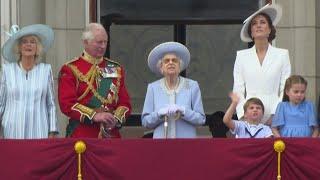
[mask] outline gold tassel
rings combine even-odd
[[[78,155],[78,176],[77,174],[78,180],[82,180],[81,167],[81,155],[84,151],[85,153],[86,148],[86,144],[82,141],[80,140],[76,142],[74,146],[74,148],[76,152]]]
[[[282,153],[285,149],[285,143],[281,140],[276,140],[274,143],[274,149],[277,153],[278,154],[277,159],[277,172],[278,170],[277,180],[281,180],[281,171],[280,173],[281,165],[281,151]]]

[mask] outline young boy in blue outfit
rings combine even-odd
[[[229,96],[230,97],[232,101],[224,116],[223,121],[230,130],[232,134],[235,134],[236,138],[263,138],[270,137],[274,136],[269,126],[267,126],[261,123],[260,122],[263,116],[264,112],[264,106],[261,100],[257,98],[251,98],[247,100],[243,107],[244,109],[244,115],[239,121],[233,120],[232,121],[232,117],[236,110],[237,104],[238,104],[240,99],[238,95],[235,93],[230,93]]]

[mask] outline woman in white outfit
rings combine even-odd
[[[265,107],[265,112],[261,123],[271,125],[271,120],[276,108],[282,97],[286,79],[290,76],[291,68],[288,50],[274,47],[271,45],[271,41],[275,38],[276,31],[274,26],[278,23],[281,17],[282,13],[281,7],[275,4],[270,5],[268,4],[253,14],[244,21],[244,24],[240,34],[241,40],[245,42],[254,42],[254,47],[247,49],[238,51],[235,62],[233,76],[234,74],[234,80],[233,91],[237,93],[241,99],[237,107],[237,114],[238,118],[242,117],[244,112],[243,105],[248,98],[255,97],[261,99]]]
[[[39,63],[41,55],[49,49],[53,41],[54,35],[53,30],[45,25],[37,24],[24,27],[21,30],[16,24],[11,28],[10,37],[3,46],[2,51],[2,55],[9,63],[3,64],[0,83],[0,120],[4,134],[4,138],[17,139],[28,139],[51,138],[55,137],[58,132],[55,103],[54,98],[54,86],[51,67],[49,64]]]

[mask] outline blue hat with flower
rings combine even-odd
[[[49,26],[41,24],[36,24],[32,25],[26,26],[21,29],[20,29],[18,25],[13,25],[10,30],[11,31],[6,33],[11,37],[5,42],[5,43],[2,49],[2,55],[7,61],[11,62],[15,62],[17,61],[14,50],[14,46],[18,43],[21,38],[25,36],[34,35],[38,37],[41,44],[42,44],[43,48],[43,52],[47,52],[51,45],[52,45],[54,38],[54,34],[53,30]]]

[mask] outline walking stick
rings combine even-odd
[[[168,117],[166,114],[164,117],[164,136],[166,140],[168,137]]]

